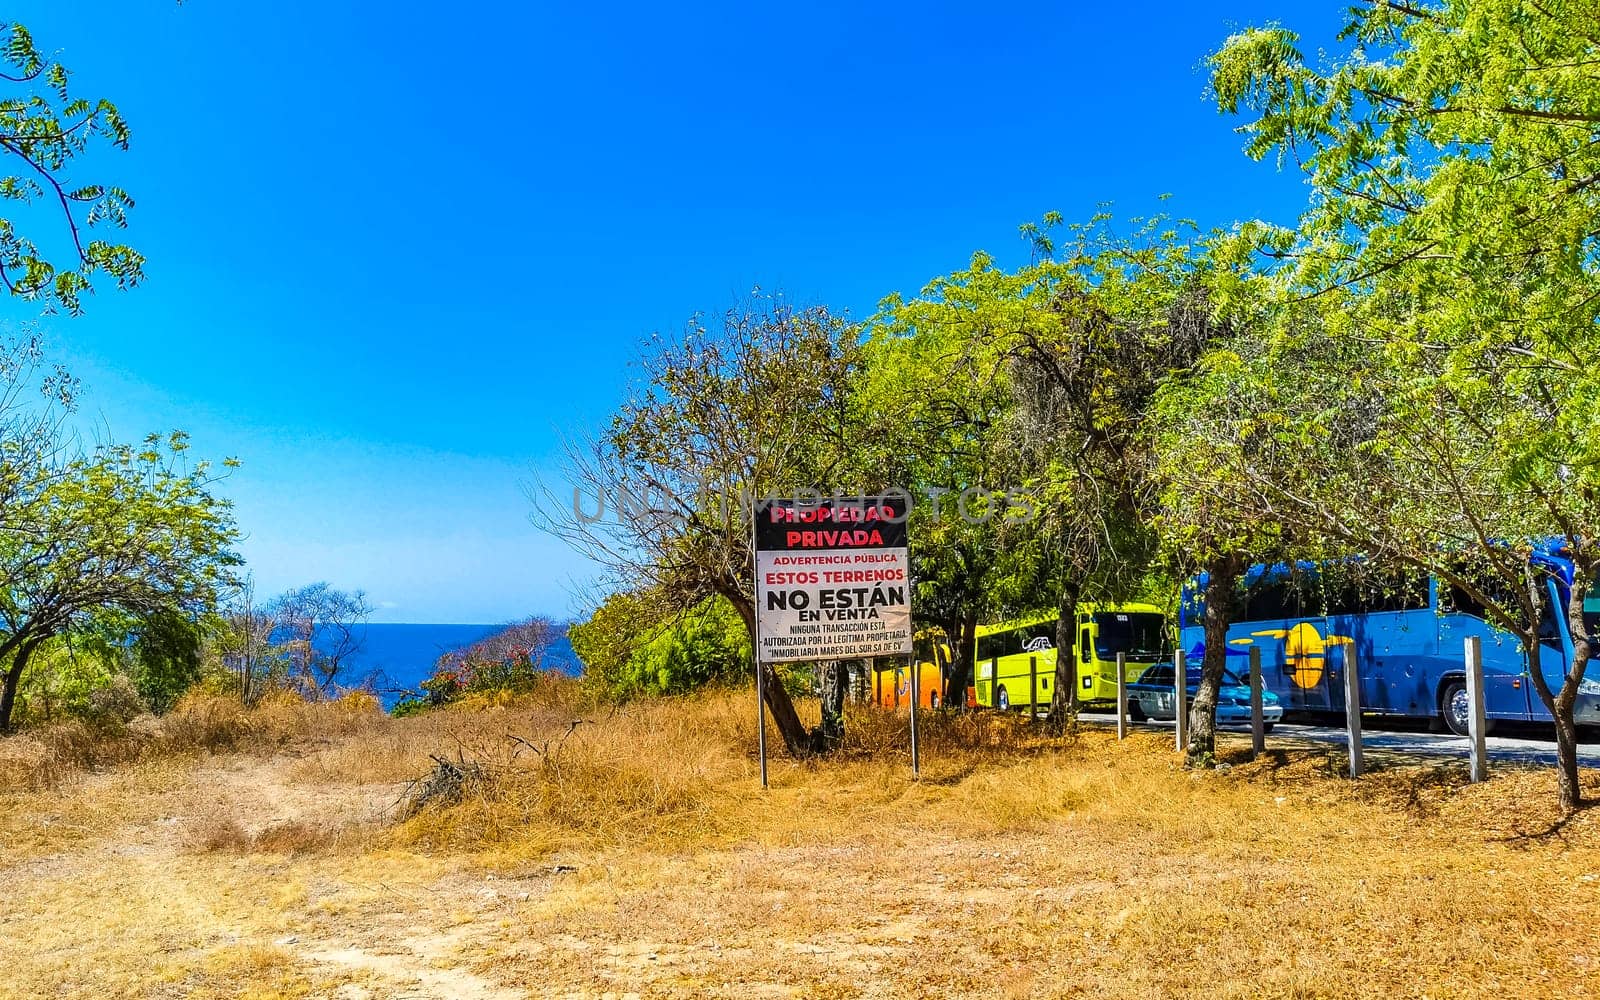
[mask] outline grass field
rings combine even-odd
[[[1552,773],[1501,769],[1487,785],[1469,786],[1459,764],[1391,764],[1356,783],[1341,777],[1336,750],[1281,749],[1248,763],[1244,740],[1224,740],[1225,772],[1186,772],[1162,735],[1139,734],[1120,744],[1100,730],[1050,742],[1017,720],[934,718],[926,729],[924,780],[909,781],[902,721],[873,713],[853,716],[850,745],[832,761],[774,764],[770,792],[756,782],[752,699],[739,693],[594,711],[559,690],[542,699],[389,720],[361,702],[313,707],[280,702],[249,714],[222,702],[193,702],[165,722],[113,740],[71,729],[0,740],[0,936],[8,941],[0,997],[92,997],[949,996],[1572,996],[1600,992],[1600,808],[1559,822]],[[407,782],[436,766],[430,755],[477,766],[457,802],[401,819]]]

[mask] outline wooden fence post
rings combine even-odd
[[[1252,644],[1249,655],[1251,727],[1252,731],[1252,757],[1257,758],[1264,753],[1265,745],[1260,647]]]
[[[918,703],[920,695],[920,664],[913,655],[912,673],[910,680],[910,726],[911,764],[914,780],[920,779],[920,759],[917,722],[918,716]]]
[[[1187,741],[1187,679],[1186,656],[1183,650],[1178,650],[1174,657],[1175,680],[1176,734],[1176,749],[1180,752],[1186,751]]]
[[[1126,685],[1125,654],[1120,652],[1116,656],[1117,682],[1117,739],[1121,740],[1125,738],[1127,726],[1127,706]]]
[[[1345,656],[1345,694],[1350,773],[1352,778],[1359,778],[1364,769],[1359,671],[1354,644],[1348,644],[1343,647]]]
[[[1033,654],[1030,658],[1030,721],[1037,720],[1038,694],[1038,681],[1037,656]]]
[[[1483,782],[1488,778],[1485,733],[1486,713],[1484,699],[1481,642],[1480,637],[1467,637],[1465,641],[1466,678],[1469,709],[1470,775],[1472,782]],[[1444,709],[1449,712],[1449,705]]]

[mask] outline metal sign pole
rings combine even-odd
[[[918,780],[920,776],[920,763],[917,720],[918,714],[918,705],[920,698],[920,662],[916,662],[917,657],[913,655],[912,673],[910,683],[911,694],[910,713],[911,766],[914,780]]]
[[[758,707],[758,751],[760,766],[761,784],[764,789],[768,787],[768,768],[765,731],[764,678],[765,668],[758,655],[756,659],[756,688]]]

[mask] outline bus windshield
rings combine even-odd
[[[1134,660],[1163,658],[1167,644],[1164,616],[1158,613],[1140,612],[1106,612],[1093,615],[1099,633],[1095,651],[1101,659],[1113,659],[1119,652]]]

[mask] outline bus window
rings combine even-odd
[[[1450,584],[1445,606],[1447,610],[1477,618],[1486,621],[1488,617],[1485,605],[1465,589],[1458,585]]]
[[[1166,651],[1165,620],[1162,614],[1143,612],[1105,612],[1094,615],[1099,634],[1095,652],[1101,659],[1112,660],[1119,652],[1134,660],[1149,660],[1160,658]]]
[[[1017,647],[1016,652],[1037,652],[1054,649],[1055,622],[1048,621],[1022,627],[1013,633],[1016,637],[1015,643]]]
[[[1079,642],[1079,651],[1081,663],[1090,663],[1092,658],[1091,653],[1092,646],[1090,630],[1086,628],[1081,631]]]
[[[987,661],[1006,656],[1016,651],[1010,648],[1011,640],[1015,637],[1015,633],[1011,631],[1006,631],[977,638],[976,657],[977,661]]]
[[[1300,603],[1298,590],[1287,578],[1270,581],[1263,580],[1250,590],[1242,621],[1273,621],[1300,617]]]
[[[1427,609],[1429,605],[1429,586],[1427,576],[1401,575],[1393,575],[1373,581],[1363,588],[1363,602],[1362,613],[1395,612]]]
[[[1541,641],[1559,644],[1561,640],[1562,632],[1554,604],[1548,586],[1540,589],[1540,618],[1538,636]]]

